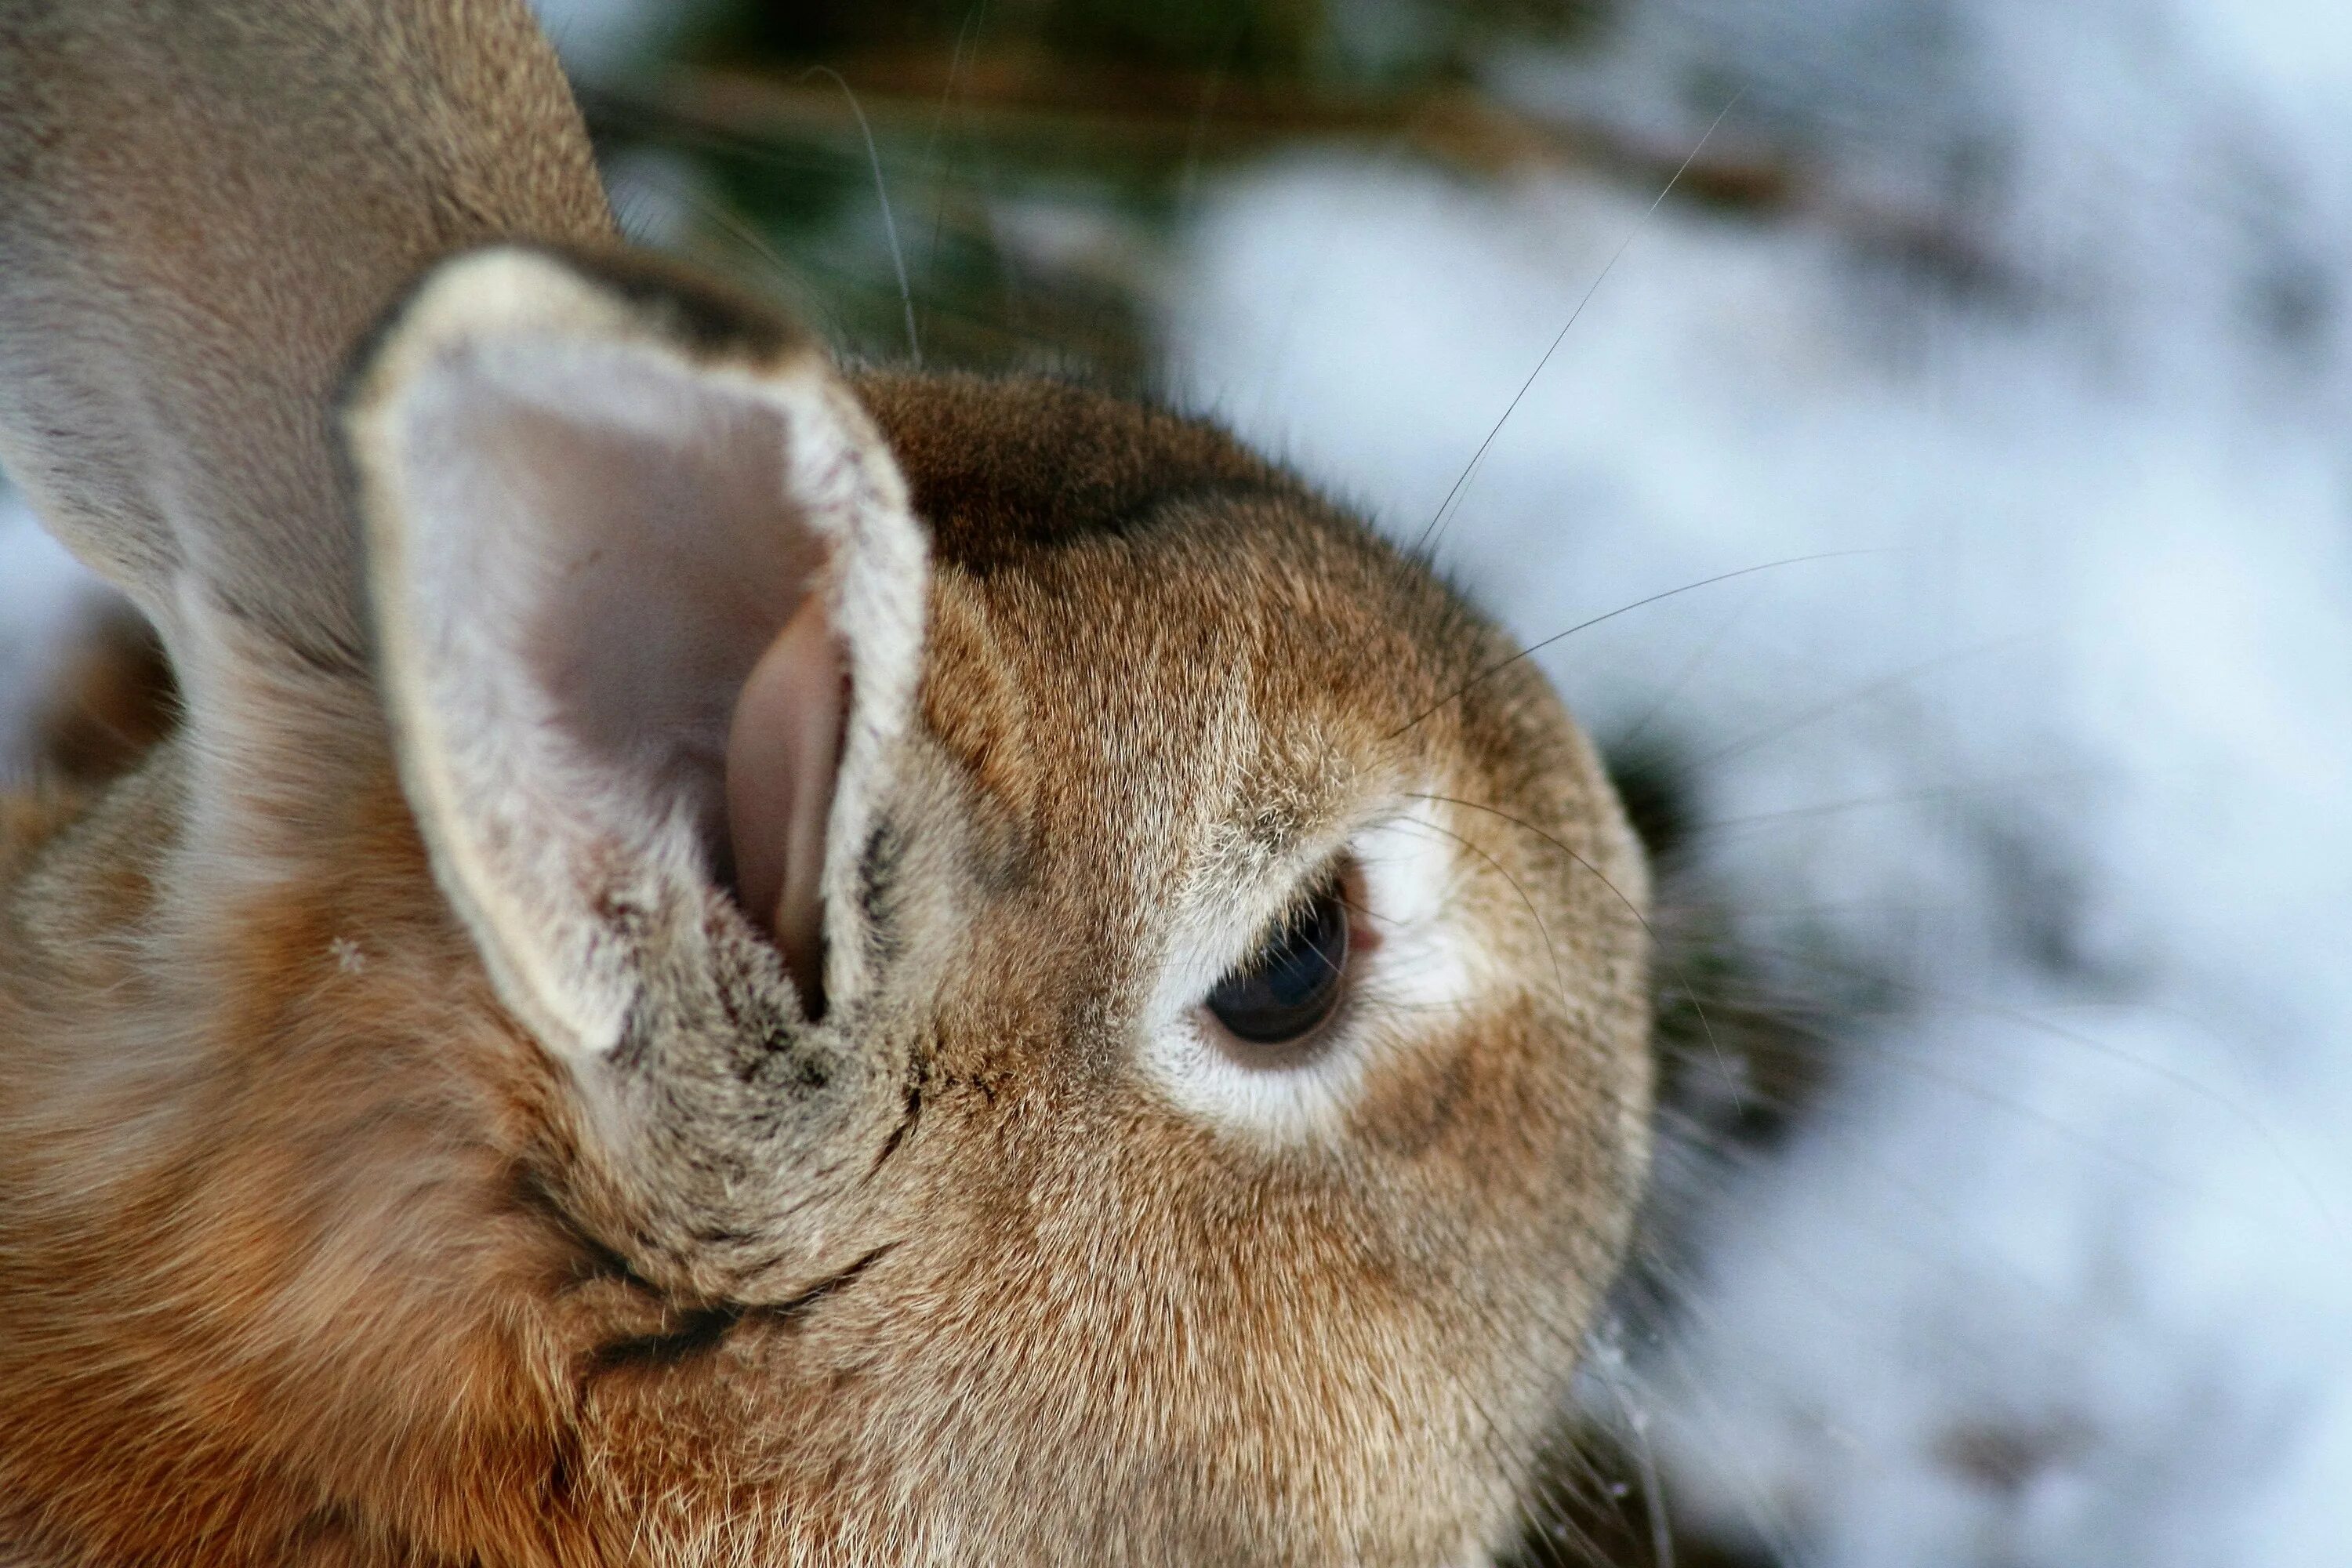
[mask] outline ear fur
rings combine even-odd
[[[923,628],[928,551],[894,461],[865,413],[809,338],[751,303],[633,256],[499,246],[456,257],[431,270],[361,357],[341,423],[364,542],[379,684],[405,788],[445,892],[467,926],[500,996],[522,1026],[571,1070],[578,1121],[549,1173],[567,1211],[651,1281],[689,1297],[754,1302],[800,1295],[872,1245],[857,1174],[903,1117],[905,1061],[858,1021],[873,977],[875,941],[855,886],[877,799],[913,700]],[[730,722],[744,682],[811,595],[819,595],[851,684],[824,849],[828,1015],[814,1022],[776,950],[728,894],[723,823]]]
[[[436,268],[384,328],[352,386],[344,419],[365,534],[381,683],[406,786],[447,894],[467,921],[506,1002],[552,1051],[581,1061],[618,1047],[647,982],[631,933],[652,910],[688,908],[724,878],[725,761],[738,694],[808,594],[818,594],[846,664],[851,694],[821,875],[827,913],[827,994],[852,1000],[869,977],[854,882],[879,758],[905,724],[920,655],[926,559],[901,478],[874,426],[811,339],[746,301],[635,259],[495,246]]]

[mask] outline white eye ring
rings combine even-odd
[[[1246,931],[1233,929],[1229,893],[1181,923],[1144,1027],[1139,1063],[1150,1081],[1183,1110],[1219,1130],[1285,1144],[1336,1141],[1344,1111],[1380,1055],[1412,1045],[1395,1024],[1457,1008],[1470,994],[1471,968],[1450,897],[1462,870],[1454,839],[1434,828],[1433,806],[1417,799],[1351,836],[1337,860],[1349,923],[1348,951],[1337,1002],[1299,1049],[1270,1059],[1239,1042],[1206,1005],[1214,989],[1268,943],[1262,914]]]

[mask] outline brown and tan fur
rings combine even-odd
[[[854,387],[895,458],[929,549],[919,688],[858,862],[878,1000],[792,1023],[790,1038],[875,1057],[887,1137],[812,1150],[790,1122],[760,1165],[816,1159],[856,1231],[818,1246],[782,1210],[761,1237],[831,1259],[800,1289],[656,1228],[688,1205],[582,1109],[583,1068],[522,1024],[452,900],[383,704],[331,410],[351,346],[428,261],[486,238],[584,245],[583,274],[730,312],[726,295],[615,258],[574,111],[519,5],[46,5],[0,3],[0,448],[57,529],[157,618],[187,694],[188,722],[117,784],[0,815],[0,1563],[1444,1563],[1500,1547],[1620,1252],[1643,1173],[1647,1100],[1641,865],[1593,758],[1537,674],[1426,573],[1278,471],[1202,426],[1063,385],[875,372]],[[1325,1142],[1242,1137],[1169,1101],[1130,1059],[1166,913],[1397,800],[1428,801],[1477,983],[1465,1005],[1376,1020],[1386,1045]],[[766,345],[778,330],[750,306],[718,336]],[[184,505],[232,521],[176,531],[148,514]],[[713,889],[719,954],[749,931]],[[183,614],[190,581],[228,606]],[[650,1116],[700,1114],[649,1090]]]

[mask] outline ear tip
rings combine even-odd
[[[634,248],[509,239],[456,252],[429,266],[361,344],[345,379],[342,405],[346,420],[373,405],[413,371],[456,348],[497,336],[577,335],[644,344],[699,366],[731,365],[772,376],[792,373],[799,361],[816,372],[827,364],[821,342],[792,320],[724,283]]]
[[[454,254],[430,265],[391,306],[357,346],[350,363],[340,400],[345,425],[368,422],[421,370],[463,346],[494,336],[572,331],[605,331],[626,325],[625,317],[548,247],[502,242]]]

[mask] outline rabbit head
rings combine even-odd
[[[1417,561],[1206,426],[1056,383],[834,370],[816,343],[754,301],[613,244],[570,102],[524,19],[502,6],[352,5],[267,17],[125,5],[0,20],[0,451],[58,531],[155,620],[185,700],[180,732],[101,797],[19,811],[0,883],[0,1552],[35,1561],[1423,1563],[1474,1562],[1504,1543],[1626,1235],[1644,1163],[1648,1083],[1641,862],[1594,757],[1538,675]],[[121,169],[99,111],[142,87],[194,106],[166,168]],[[249,203],[199,234],[174,175],[234,168]]]

